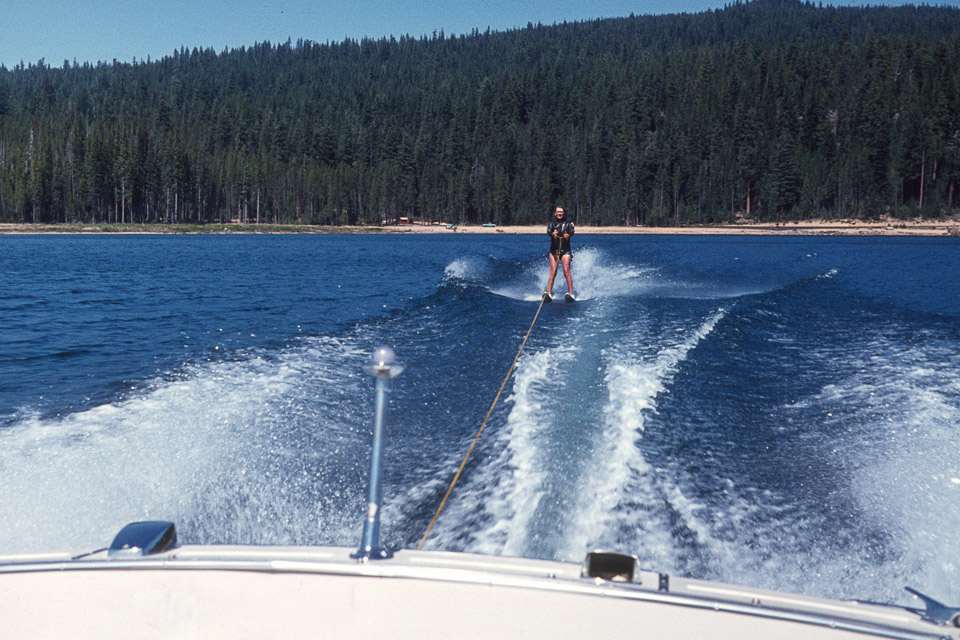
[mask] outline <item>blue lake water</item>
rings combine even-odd
[[[431,535],[427,547],[579,561],[587,549],[599,547],[637,554],[645,568],[819,595],[911,602],[900,593],[906,583],[950,603],[960,596],[960,240],[911,238],[592,236],[575,237],[574,277],[579,303],[546,305],[461,482]],[[184,542],[357,545],[364,511],[372,411],[372,380],[361,368],[376,345],[391,344],[408,367],[395,383],[390,409],[383,537],[389,546],[415,547],[503,379],[537,309],[546,278],[546,237],[502,235],[386,236],[0,236],[0,522],[0,551],[103,547],[126,521],[173,519]]]

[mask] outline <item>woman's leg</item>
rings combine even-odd
[[[557,256],[552,253],[549,254],[550,266],[550,270],[547,287],[547,291],[552,297],[552,291],[554,283],[558,268],[558,261]]]
[[[571,268],[571,263],[572,255],[568,253],[562,256],[563,271],[568,286],[568,290],[572,296],[573,294],[573,288]]]

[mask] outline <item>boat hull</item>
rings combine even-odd
[[[351,558],[352,549],[328,547],[249,547],[185,546],[148,557],[109,559],[104,552],[71,559],[71,555],[0,557],[0,618],[9,637],[129,638],[134,637],[260,638],[335,637],[366,638],[515,638],[601,637],[606,638],[690,638],[708,633],[711,638],[848,638],[861,636],[907,638],[960,637],[960,629],[928,623],[911,609],[810,598],[707,582],[666,577],[654,572],[638,571],[629,583],[586,577],[578,564],[441,552],[398,551],[391,560],[359,562]]]

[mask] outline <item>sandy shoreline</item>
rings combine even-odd
[[[464,225],[449,229],[447,225],[402,225],[379,227],[319,227],[295,225],[209,225],[202,226],[124,225],[59,225],[0,223],[0,234],[162,234],[207,233],[235,234],[251,233],[372,233],[412,234],[545,234],[545,225],[486,227],[475,225]],[[634,227],[622,226],[596,227],[581,225],[576,228],[579,235],[601,234],[672,235],[828,235],[960,237],[960,220],[926,221],[925,220],[868,222],[856,221],[814,221],[778,224],[740,224],[670,227]]]
[[[895,236],[960,236],[960,221],[907,221],[887,222],[823,221],[779,224],[742,224],[675,227],[633,227],[621,226],[595,227],[583,225],[576,226],[577,234],[698,235],[872,235]],[[545,225],[495,227],[461,226],[452,231],[443,226],[411,225],[383,228],[389,232],[426,233],[545,234]]]

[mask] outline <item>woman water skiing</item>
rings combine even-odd
[[[568,287],[567,301],[574,301],[571,267],[572,255],[570,245],[570,239],[575,230],[572,222],[565,219],[565,209],[561,206],[555,206],[554,219],[549,222],[547,232],[551,239],[551,243],[549,255],[550,263],[550,272],[546,291],[544,295],[552,301],[552,291],[559,264],[562,263],[564,274]]]

